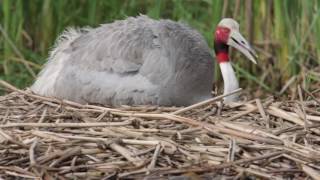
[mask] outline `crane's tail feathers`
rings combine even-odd
[[[59,74],[62,69],[64,65],[64,62],[68,60],[69,56],[68,54],[63,51],[68,48],[73,41],[90,30],[89,28],[83,28],[79,29],[73,28],[67,28],[59,37],[56,41],[49,54],[48,60],[39,74],[36,80],[32,86],[31,85],[31,90],[36,93],[41,95],[48,96],[52,96],[56,93],[54,93],[55,89],[54,87]]]
[[[68,28],[62,32],[62,33],[57,39],[54,45],[51,50],[49,60],[50,62],[51,57],[53,57],[57,51],[60,51],[65,49],[68,48],[73,41],[82,35],[88,32],[90,29],[89,27],[85,28],[76,28],[70,27]]]

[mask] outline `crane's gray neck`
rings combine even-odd
[[[239,84],[232,66],[230,62],[228,61],[226,62],[221,62],[219,63],[223,79],[224,83],[224,94],[228,94],[235,90],[239,88]],[[234,94],[226,97],[224,99],[225,102],[230,102],[237,101],[238,97],[238,94]]]

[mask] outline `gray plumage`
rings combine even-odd
[[[98,103],[106,105],[141,105],[141,104],[186,106],[211,97],[211,93],[213,78],[213,58],[210,49],[202,36],[195,30],[184,24],[167,20],[154,20],[142,15],[135,18],[131,17],[125,20],[121,20],[92,29],[69,29],[61,35],[49,57],[48,61],[31,88],[34,92],[43,95],[66,99],[82,103]]]

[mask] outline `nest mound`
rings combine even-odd
[[[295,101],[277,102],[270,98],[262,100],[257,99],[239,104],[222,105],[216,102],[222,97],[215,98],[186,108],[166,107],[128,107],[124,106],[116,109],[93,105],[82,105],[73,102],[38,96],[26,91],[19,90],[3,82],[1,83],[14,91],[0,98],[0,177],[6,179],[26,178],[53,179],[148,179],[213,179],[250,177],[254,179],[258,178],[279,179],[311,178],[318,179],[320,175],[320,121],[319,102],[314,97],[307,101],[300,99]]]

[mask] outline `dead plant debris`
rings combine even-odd
[[[315,96],[308,93],[303,98],[303,92],[299,88],[299,99],[287,101],[277,102],[272,98],[251,100],[246,102],[223,105],[217,102],[220,97],[185,108],[140,106],[134,107],[124,106],[117,108],[111,108],[94,105],[82,105],[77,103],[35,95],[28,91],[19,90],[1,80],[1,85],[13,91],[0,99],[0,177],[4,179],[108,179],[204,179],[229,179],[248,177],[255,179],[320,179],[320,110],[319,101]]]

